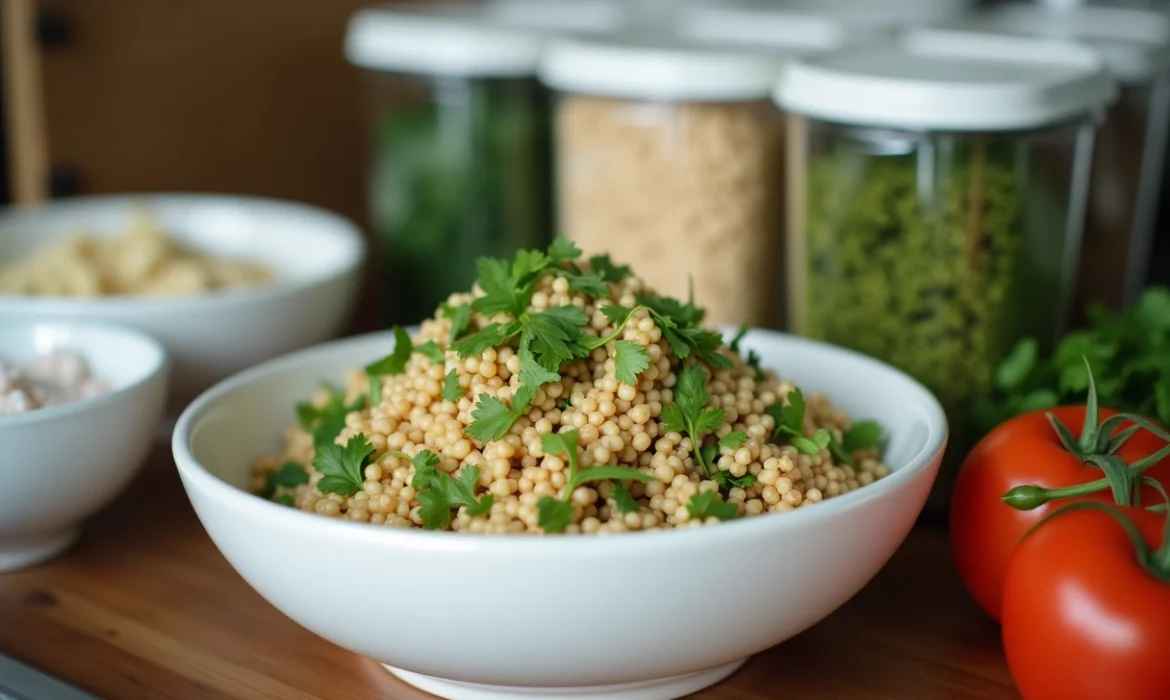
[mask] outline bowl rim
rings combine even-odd
[[[6,429],[71,417],[110,406],[135,393],[167,373],[170,368],[170,359],[163,345],[152,336],[136,329],[115,323],[82,321],[78,322],[52,319],[34,320],[4,319],[5,329],[27,329],[32,332],[39,328],[52,328],[101,334],[127,339],[144,346],[151,354],[151,363],[133,380],[102,395],[46,408],[8,415],[0,415],[0,432]],[[88,361],[92,354],[82,347],[75,350]]]
[[[753,335],[813,348],[831,363],[835,357],[860,361],[875,370],[896,376],[923,403],[930,432],[924,445],[902,467],[870,485],[824,501],[811,508],[801,508],[785,513],[740,518],[712,527],[655,530],[601,537],[522,536],[510,534],[470,534],[408,528],[374,527],[369,524],[324,517],[276,503],[232,485],[213,474],[192,455],[190,448],[192,428],[225,397],[261,379],[291,371],[313,359],[382,337],[392,339],[392,331],[382,331],[346,337],[277,357],[219,381],[189,404],[180,415],[172,435],[172,454],[190,500],[194,489],[232,509],[249,511],[253,518],[263,517],[268,526],[291,532],[308,532],[320,538],[340,538],[383,546],[454,552],[482,551],[486,548],[496,555],[538,555],[555,557],[586,552],[638,552],[648,547],[659,549],[665,545],[685,548],[705,544],[729,544],[736,539],[762,535],[770,531],[819,523],[861,503],[888,497],[904,489],[943,455],[950,434],[945,414],[936,397],[918,381],[889,364],[848,349],[778,331],[754,328],[744,337],[749,346]]]
[[[129,208],[137,204],[225,204],[248,207],[280,208],[311,213],[322,220],[321,231],[326,231],[346,246],[349,259],[335,268],[313,273],[297,280],[277,279],[270,283],[209,292],[183,297],[149,297],[128,295],[85,298],[62,296],[36,296],[0,293],[0,312],[38,312],[48,314],[114,313],[131,314],[170,311],[180,312],[191,308],[210,309],[238,303],[263,302],[321,286],[352,275],[364,265],[368,255],[368,244],[359,226],[350,219],[323,207],[287,199],[209,192],[158,191],[69,197],[57,199],[38,207],[11,207],[0,209],[0,232],[20,219],[33,218],[55,211],[65,211],[94,205],[111,208]]]

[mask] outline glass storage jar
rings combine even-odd
[[[753,52],[695,46],[682,39],[623,37],[563,39],[552,44],[541,65],[541,80],[557,93],[555,113],[558,230],[589,254],[610,253],[616,262],[634,264],[649,285],[683,300],[693,292],[695,303],[708,309],[708,322],[765,324],[770,310],[769,282],[781,219],[773,204],[780,196],[782,123],[768,96],[776,75],[776,60]]]
[[[775,96],[789,114],[788,205],[789,312],[794,331],[852,348],[900,367],[924,383],[942,402],[951,423],[950,459],[959,461],[976,438],[971,406],[990,389],[995,366],[1021,337],[1032,334],[1051,344],[1065,323],[1078,256],[1093,138],[1099,112],[1116,91],[1098,59],[1089,49],[1069,44],[957,32],[913,30],[896,41],[790,62],[782,73]],[[949,478],[940,477],[941,494],[949,490]]]
[[[1077,280],[1076,311],[1083,315],[1086,306],[1097,301],[1116,308],[1134,301],[1140,292],[1148,267],[1165,163],[1167,130],[1170,126],[1170,16],[1161,11],[1098,6],[1055,8],[1012,2],[976,13],[953,26],[965,29],[1074,40],[1095,49],[1120,85],[1119,99],[1109,109],[1097,135],[1085,222],[1082,262]]]
[[[551,144],[547,93],[534,77],[537,62],[548,37],[547,29],[526,28],[497,17],[479,3],[390,4],[363,10],[352,16],[345,41],[348,60],[367,70],[373,123],[369,191],[371,218],[375,234],[375,268],[391,323],[408,324],[429,316],[451,292],[468,289],[475,280],[475,260],[481,256],[511,257],[518,248],[544,248],[553,232]],[[585,14],[581,23],[584,31],[603,26],[607,17]],[[575,16],[563,13],[564,24],[571,24]]]

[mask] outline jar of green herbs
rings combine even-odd
[[[452,292],[470,287],[476,277],[475,260],[483,255],[510,258],[518,248],[543,248],[550,239],[553,227],[549,111],[547,95],[534,77],[536,64],[550,30],[510,21],[496,8],[474,3],[389,4],[360,11],[350,19],[345,50],[349,61],[367,70],[372,122],[368,197],[371,223],[375,234],[374,270],[389,324],[418,323]],[[606,17],[586,16],[592,26]]]
[[[991,389],[995,366],[1020,338],[1029,334],[1053,343],[1067,318],[1078,255],[1096,116],[1116,90],[1094,54],[1070,44],[932,30],[908,32],[900,40],[799,60],[785,67],[775,96],[789,114],[789,235],[787,245],[789,317],[795,331],[855,349],[904,369],[928,387],[946,408],[951,427],[950,466],[940,478],[933,504],[945,505],[954,468],[977,437],[971,407]]]

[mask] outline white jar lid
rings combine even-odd
[[[539,77],[548,86],[561,91],[649,100],[716,101],[767,99],[776,80],[778,59],[761,52],[723,47],[704,46],[679,38],[627,35],[622,36],[562,38],[553,42],[540,64]]]
[[[775,92],[776,102],[790,111],[840,123],[920,130],[999,131],[1033,128],[1062,122],[1097,110],[1115,98],[1117,87],[1092,49],[1071,43],[979,33],[917,28],[888,43],[864,46],[793,60],[784,65]]]
[[[617,31],[631,22],[632,10],[628,0],[486,0],[483,4],[485,15],[488,19],[508,25],[544,30],[582,32]]]
[[[1013,3],[993,8],[948,25],[962,29],[999,32],[1077,41],[1094,47],[1117,79],[1129,83],[1150,82],[1170,69],[1170,17],[1161,11],[1115,7],[1087,6],[1056,8],[1018,3]]]
[[[792,12],[774,2],[746,0],[742,1],[721,0],[686,7],[680,12],[675,29],[681,36],[699,41],[714,41],[763,47],[783,53],[801,53],[820,50],[829,50],[886,35],[887,29],[871,24],[838,19],[806,12]]]
[[[807,12],[841,20],[885,26],[921,25],[953,20],[960,17],[975,5],[975,0],[784,0],[784,7],[791,11]]]
[[[489,20],[481,3],[431,3],[399,3],[360,10],[350,18],[344,52],[351,62],[364,68],[385,71],[437,75],[451,75],[475,77],[509,77],[533,75],[546,39],[538,31]]]

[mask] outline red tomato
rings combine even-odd
[[[1105,476],[1098,467],[1082,464],[1078,458],[1065,449],[1045,415],[1050,411],[1079,438],[1084,423],[1085,406],[1074,406],[1038,411],[1016,417],[999,426],[980,441],[968,456],[959,473],[952,499],[950,514],[950,534],[953,554],[962,580],[975,601],[993,618],[999,620],[1004,577],[1009,559],[1016,545],[1029,528],[1057,507],[1075,499],[1056,501],[1029,511],[1020,511],[1003,503],[1000,497],[1015,486],[1031,484],[1047,488],[1068,487],[1096,480]],[[1116,454],[1131,464],[1165,447],[1166,442],[1141,428]],[[1170,488],[1170,457],[1145,472]],[[1141,494],[1144,503],[1153,504],[1162,500],[1155,490],[1145,487]],[[1112,492],[1107,489],[1089,498],[1113,503]],[[1099,414],[1102,421],[1117,412],[1102,407]]]
[[[1159,580],[1139,564],[1134,542],[1109,514],[1092,509],[1060,514],[1038,528],[1020,544],[1010,562],[1004,589],[1003,612],[1003,638],[1009,666],[1023,700],[1167,700],[1170,696],[1170,580]],[[1135,508],[1121,508],[1137,525],[1148,545],[1155,549],[1161,545],[1166,516]]]

